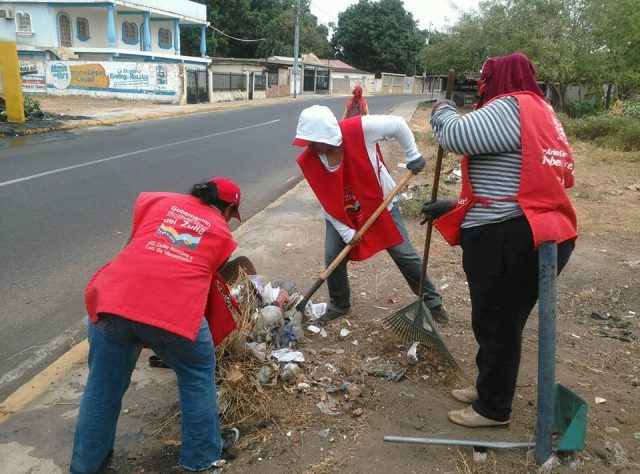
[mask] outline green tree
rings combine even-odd
[[[360,0],[357,4],[350,6],[340,14],[332,42],[337,57],[358,68],[376,73],[387,72],[412,75],[416,73],[418,54],[424,44],[424,35],[417,27],[412,14],[406,11],[401,0]]]
[[[577,83],[590,85],[595,96],[602,96],[603,87],[607,87],[607,100],[612,91],[624,98],[640,86],[640,11],[637,0],[488,0],[481,3],[478,11],[461,16],[458,22],[445,32],[428,32],[432,39],[420,54],[420,63],[431,73],[445,73],[450,66],[469,76],[477,77],[482,64],[487,57],[521,51],[528,55],[537,67],[539,79],[547,83],[553,101],[560,109],[564,108],[567,85]]]
[[[262,57],[268,57],[274,55],[293,56],[295,29],[295,10],[289,9],[284,11],[270,21],[261,32],[261,36],[265,38],[258,48],[258,54]],[[330,56],[332,52],[328,39],[328,30],[326,26],[317,24],[317,18],[310,13],[308,9],[309,2],[301,4],[299,50],[299,54],[312,53],[322,58]]]
[[[443,74],[447,63],[466,76],[477,77],[486,58],[520,51],[528,55],[537,67],[539,80],[546,82],[558,104],[562,109],[567,85],[576,79],[576,64],[580,40],[584,39],[585,32],[580,8],[585,0],[489,0],[481,3],[477,12],[462,15],[459,21],[434,44],[426,47],[420,56],[427,69]]]
[[[274,54],[292,56],[293,52],[295,13],[295,0],[202,0],[198,2],[207,5],[208,19],[212,26],[228,35],[209,29],[207,35],[207,53],[212,56],[247,58],[258,58]],[[323,25],[319,25],[315,16],[311,15],[309,7],[310,0],[302,0],[300,10],[300,52],[313,52],[318,55],[326,55],[331,51],[328,39],[328,29]],[[199,55],[200,31],[184,29],[181,37],[183,53],[189,55]],[[228,37],[230,36],[241,39],[263,39],[263,41],[241,41]]]
[[[640,10],[637,0],[590,0],[587,5],[587,14],[593,36],[593,40],[587,52],[589,57],[588,66],[583,69],[583,76],[592,83],[606,84],[606,102],[607,108],[614,92],[616,98],[624,99],[640,89]]]

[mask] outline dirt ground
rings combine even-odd
[[[119,99],[109,99],[95,98],[84,96],[73,96],[71,95],[62,97],[45,95],[38,95],[37,99],[43,112],[55,115],[71,115],[80,117],[91,116],[101,113],[124,112],[140,106],[142,103],[149,104],[145,101],[131,101]]]
[[[271,473],[504,473],[536,472],[535,454],[522,449],[489,451],[485,462],[475,462],[471,448],[384,443],[384,435],[503,441],[533,441],[536,416],[537,308],[532,314],[525,331],[523,357],[511,422],[507,428],[469,429],[450,424],[446,412],[463,406],[449,395],[452,388],[466,386],[474,380],[476,344],[470,326],[470,302],[458,248],[450,248],[439,235],[434,235],[428,272],[443,296],[452,321],[438,329],[463,371],[457,372],[431,348],[418,346],[418,363],[411,363],[406,355],[410,345],[382,327],[382,319],[416,300],[387,254],[349,266],[354,307],[349,317],[326,326],[327,338],[310,334],[308,343],[300,346],[306,357],[301,380],[310,386],[300,390],[284,384],[264,388],[262,413],[239,424],[242,436],[237,446],[238,458],[221,469],[226,473],[266,472]],[[614,473],[640,471],[640,291],[640,233],[640,163],[636,157],[576,143],[576,187],[568,191],[578,212],[580,236],[574,253],[558,282],[557,380],[582,396],[588,402],[589,412],[585,451],[561,459],[554,472]],[[279,278],[296,281],[304,292],[322,270],[322,232],[275,251],[273,266],[259,271],[276,282]],[[154,449],[136,459],[137,472],[176,472],[175,463],[179,448],[179,420],[164,413],[157,417],[168,417]],[[422,151],[436,153],[428,129],[428,109],[420,107],[411,122]],[[422,253],[425,230],[412,215],[404,217],[416,249]],[[385,143],[385,160],[398,176],[405,172],[396,167],[402,155],[397,143]],[[455,168],[460,157],[448,156],[443,166],[444,174]],[[414,202],[421,189],[415,185],[428,183],[432,174],[414,179]],[[317,403],[334,402],[332,415],[321,413]],[[457,195],[458,185],[441,184],[442,194]],[[370,374],[379,374],[404,374],[398,382]],[[326,301],[326,290],[322,288],[313,301]],[[352,384],[348,389],[327,394],[345,382]],[[339,335],[341,328],[351,331],[345,338]],[[408,200],[403,211],[417,207]],[[596,404],[596,397],[606,400]]]

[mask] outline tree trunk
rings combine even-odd
[[[550,101],[552,105],[557,112],[565,112],[565,103],[564,96],[566,93],[566,86],[561,83],[557,84],[549,82],[547,84],[548,88],[551,92],[551,96]]]
[[[565,113],[566,94],[568,86],[568,84],[566,83],[560,82],[559,85],[559,99],[560,105],[559,103],[560,111]]]
[[[610,81],[607,85],[607,90],[605,98],[605,110],[608,110],[610,106],[612,89],[613,85]]]

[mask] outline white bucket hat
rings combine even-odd
[[[342,142],[342,135],[336,118],[329,108],[325,106],[315,105],[303,110],[300,115],[297,127],[295,138],[292,143],[293,145],[307,147],[313,142],[323,143],[334,146],[339,146]]]

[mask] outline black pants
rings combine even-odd
[[[538,298],[538,251],[534,249],[532,233],[526,218],[522,216],[504,222],[463,229],[461,233],[461,244],[463,251],[463,268],[466,274],[469,287],[472,307],[472,327],[479,346],[476,361],[479,373],[476,384],[479,398],[473,405],[475,412],[493,420],[509,421],[521,357],[522,334],[528,317]],[[571,240],[558,244],[558,274],[568,261],[573,247]]]

